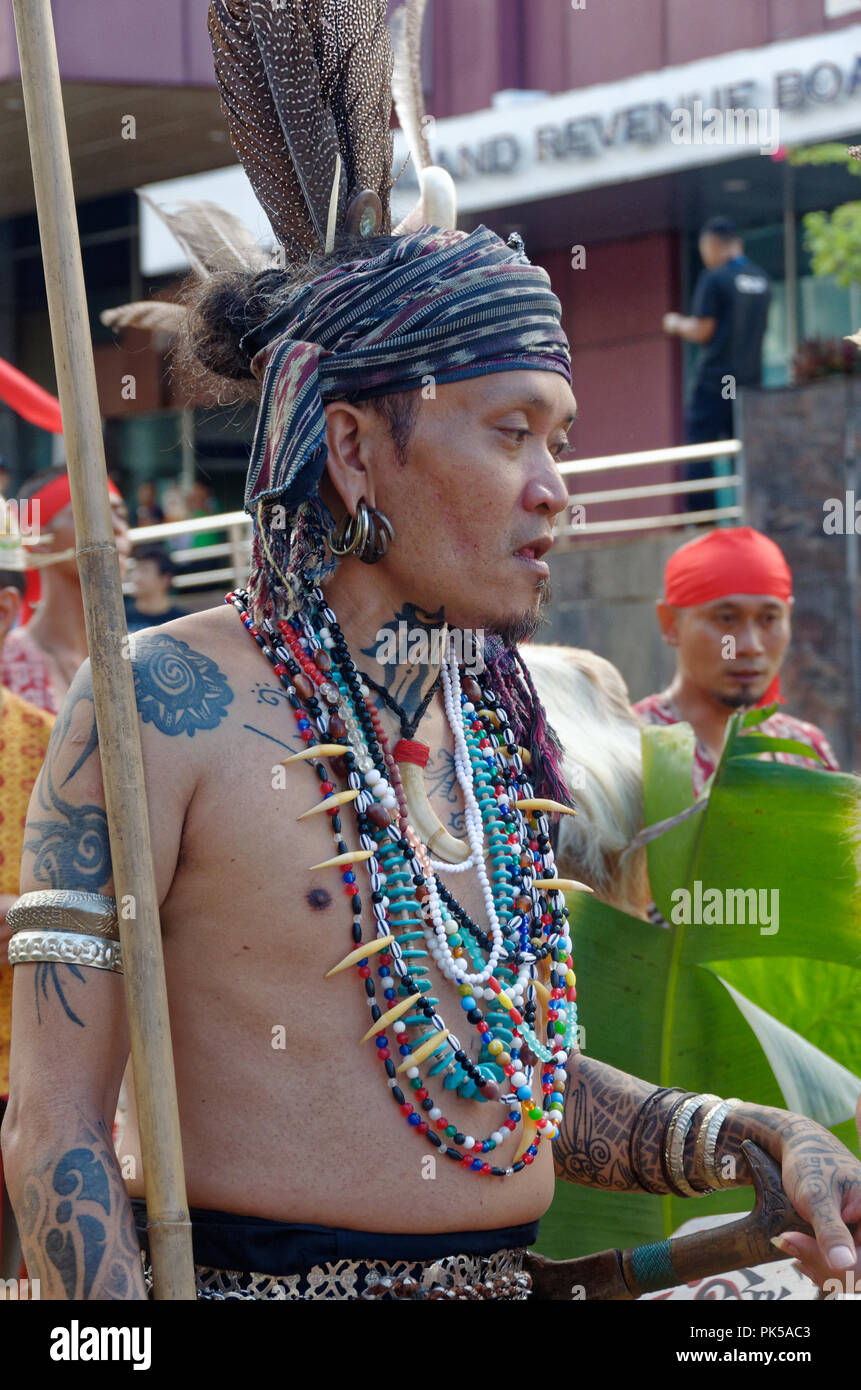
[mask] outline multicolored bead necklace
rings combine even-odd
[[[557,880],[544,807],[556,805],[535,797],[505,711],[484,677],[461,679],[453,648],[441,671],[446,713],[453,735],[456,774],[464,796],[470,856],[457,866],[433,859],[409,823],[408,808],[398,773],[398,758],[421,744],[390,747],[380,719],[323,592],[314,588],[300,618],[254,625],[244,590],[226,596],[284,687],[305,749],[283,762],[312,761],[322,800],[298,819],[322,812],[328,816],[336,853],[312,868],[339,867],[351,908],[351,951],[327,975],[355,966],[369,1006],[372,1023],[361,1042],[373,1039],[392,1094],[408,1124],[448,1158],[477,1173],[502,1178],[532,1165],[542,1139],[555,1139],[562,1118],[566,1060],[577,1031],[576,986],[562,880]],[[508,1116],[483,1139],[460,1133],[431,1097],[418,1069],[428,1063],[427,1079],[443,1076],[443,1087],[471,1100],[503,1104]],[[475,1063],[439,1014],[424,962],[428,956],[458,990],[465,1020],[480,1036],[480,1055]],[[474,870],[482,887],[488,924],[476,924],[440,880],[441,873]],[[363,942],[362,903],[355,868],[362,863],[367,873],[375,940]],[[504,1169],[485,1159],[522,1123],[523,1131],[514,1161]],[[342,836],[341,809],[349,804],[355,812],[360,850],[351,850]],[[533,1099],[533,1072],[541,1064],[541,1102]],[[546,1040],[535,1031],[539,1006],[546,1012]],[[546,984],[536,977],[541,964],[547,973]],[[485,840],[489,851],[490,874],[485,864]],[[333,776],[347,785],[339,792]]]

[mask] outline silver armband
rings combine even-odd
[[[104,895],[66,890],[38,890],[20,896],[7,912],[6,921],[11,933],[8,955],[10,966],[25,963],[55,962],[122,972],[122,959],[115,899]]]
[[[8,928],[13,935],[22,931],[81,934],[119,941],[119,931],[115,899],[104,895],[66,890],[38,890],[21,895],[9,908],[6,918]]]
[[[90,967],[122,973],[122,959],[120,943],[105,938],[76,932],[19,931],[10,940],[8,955],[10,965],[51,962]]]

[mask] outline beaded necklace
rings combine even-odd
[[[453,648],[441,671],[446,713],[454,738],[456,771],[465,801],[470,857],[466,864],[454,866],[433,861],[410,825],[395,760],[367,687],[353,662],[335,616],[319,589],[313,588],[301,615],[289,621],[253,623],[244,590],[226,596],[284,687],[305,750],[283,761],[311,761],[323,799],[298,819],[322,812],[329,818],[336,854],[312,868],[338,867],[350,905],[352,950],[327,975],[354,967],[363,984],[372,1022],[361,1042],[373,1039],[392,1094],[408,1124],[444,1155],[479,1175],[508,1176],[533,1163],[542,1138],[555,1139],[562,1120],[566,1060],[577,1028],[576,987],[565,903],[556,878],[547,819],[535,798],[504,709],[484,678],[462,683]],[[427,1079],[443,1076],[443,1087],[469,1099],[503,1105],[508,1115],[483,1139],[464,1134],[449,1122],[423,1083],[420,1068],[427,1063]],[[424,963],[428,956],[458,990],[465,1020],[480,1036],[479,1058],[474,1062],[439,1014]],[[439,879],[439,870],[474,868],[485,898],[486,928],[474,922]],[[367,876],[376,939],[363,942],[362,905],[356,870],[362,864]],[[503,1169],[485,1159],[521,1124],[523,1133],[513,1162]],[[341,810],[350,804],[356,817],[360,849],[352,852],[342,837]],[[535,1025],[539,1005],[546,1014],[546,1039],[540,1040]],[[533,1072],[541,1063],[541,1100],[533,1100]],[[549,974],[545,984],[536,977],[541,964]],[[486,839],[492,872],[484,866]],[[333,775],[347,785],[337,792]]]

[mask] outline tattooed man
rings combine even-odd
[[[557,466],[575,410],[568,345],[547,273],[483,226],[467,235],[423,204],[391,234],[391,60],[382,1],[300,7],[253,0],[210,0],[210,25],[227,119],[285,255],[275,267],[210,274],[189,320],[188,343],[202,366],[262,396],[244,500],[255,527],[250,583],[223,606],[137,634],[133,660],[160,905],[187,1186],[200,1295],[219,1298],[526,1297],[525,1253],[552,1198],[555,1173],[594,1188],[694,1194],[721,1183],[748,1135],[781,1160],[787,1190],[836,1269],[854,1263],[852,1228],[861,1220],[861,1165],[821,1127],[776,1109],[658,1088],[579,1053],[568,913],[552,855],[550,815],[567,810],[555,743],[516,646],[535,630],[549,588],[545,554],[568,493]],[[145,1191],[134,1113],[115,1156],[108,1131],[129,1052],[111,902],[114,892],[89,671],[83,667],[68,693],[29,812],[17,937],[11,1096],[3,1143],[29,1270],[55,1299],[144,1299]],[[36,892],[66,893],[103,935],[75,933],[62,904],[62,951],[24,923]],[[288,111],[303,135],[284,149],[282,115]],[[212,235],[197,261],[212,268]]]

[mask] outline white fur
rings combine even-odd
[[[560,876],[579,878],[589,883],[601,898],[630,913],[645,917],[649,898],[645,851],[640,849],[622,858],[622,852],[642,827],[642,771],[639,726],[630,705],[627,688],[619,671],[607,660],[589,651],[557,645],[529,644],[520,647],[551,725],[558,735],[564,751],[562,768],[579,815],[561,817],[557,856]]]

